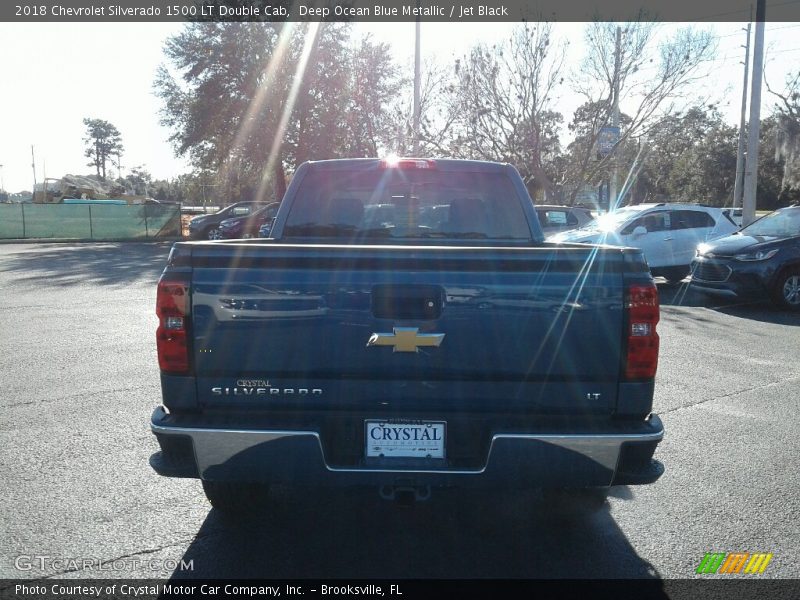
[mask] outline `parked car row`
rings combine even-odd
[[[221,239],[234,239],[258,237],[260,229],[267,223],[271,224],[274,218],[280,203],[275,202],[265,205],[252,212],[248,215],[224,220],[220,223],[219,227]]]
[[[618,246],[638,247],[643,250],[653,275],[662,276],[669,281],[680,281],[687,275],[698,244],[732,233],[738,229],[736,223],[721,209],[691,204],[661,203],[629,206],[600,216],[583,227],[549,236],[548,240],[560,242],[600,243]]]
[[[654,276],[662,276],[669,282],[678,282],[691,275],[690,284],[694,289],[707,294],[736,298],[769,297],[784,308],[800,310],[800,206],[784,208],[765,216],[739,231],[742,217],[741,209],[724,209],[684,203],[661,203],[630,206],[594,218],[588,208],[547,205],[536,205],[536,213],[549,242],[600,243],[617,246],[629,246],[642,249]],[[195,217],[189,225],[191,239],[231,239],[269,236],[280,203],[239,202],[214,214]],[[378,218],[383,205],[369,206],[371,218]]]
[[[742,215],[741,209],[722,209],[691,204],[670,203],[629,206],[601,216],[583,226],[549,235],[547,240],[557,242],[600,243],[641,248],[654,276],[662,276],[669,282],[677,282],[690,275],[689,286],[702,293],[733,298],[769,298],[784,308],[800,311],[800,206],[787,207],[768,214],[740,230]],[[558,207],[537,207],[537,212],[548,213]],[[548,224],[547,217],[540,217],[544,228]]]
[[[192,218],[189,224],[189,238],[194,240],[201,239],[215,240],[222,239],[222,234],[220,226],[223,221],[234,218],[246,217],[267,205],[264,203],[249,201],[244,201],[233,204],[222,209],[215,213],[207,215],[202,215]]]

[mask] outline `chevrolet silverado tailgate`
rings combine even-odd
[[[352,409],[409,409],[423,411],[467,410],[538,413],[610,413],[616,401],[622,347],[624,250],[611,248],[563,247],[367,246],[301,245],[262,243],[191,244],[192,359],[199,403],[206,407],[290,407]]]

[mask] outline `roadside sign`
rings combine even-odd
[[[601,128],[598,133],[597,144],[597,151],[599,155],[604,156],[610,154],[614,147],[618,143],[620,136],[620,127],[607,126]]]

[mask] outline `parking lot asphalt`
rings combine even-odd
[[[243,525],[228,522],[208,506],[197,481],[159,478],[149,467],[147,458],[158,448],[149,430],[149,415],[161,399],[155,347],[154,288],[170,244],[49,244],[0,245],[0,386],[0,481],[4,482],[0,507],[0,578],[78,577],[439,578],[610,578],[690,578],[706,552],[771,552],[774,556],[762,578],[800,578],[800,478],[797,425],[800,403],[800,316],[778,311],[765,304],[725,303],[692,294],[684,286],[662,286],[661,352],[654,410],[662,415],[667,433],[657,453],[668,471],[654,486],[614,487],[608,501],[597,510],[566,516],[532,492],[509,494],[443,491],[410,508],[382,501],[374,490],[307,491],[280,487],[260,517]],[[36,562],[44,555],[59,559],[86,559],[126,565],[118,571]],[[175,568],[182,559],[192,570]]]

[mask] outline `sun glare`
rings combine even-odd
[[[264,197],[277,160],[279,160],[280,151],[284,136],[305,74],[306,68],[320,28],[320,22],[312,22],[308,25],[300,58],[293,79],[292,84],[281,118],[278,128],[274,135],[273,142],[267,162],[261,178],[257,195],[259,199]]]

